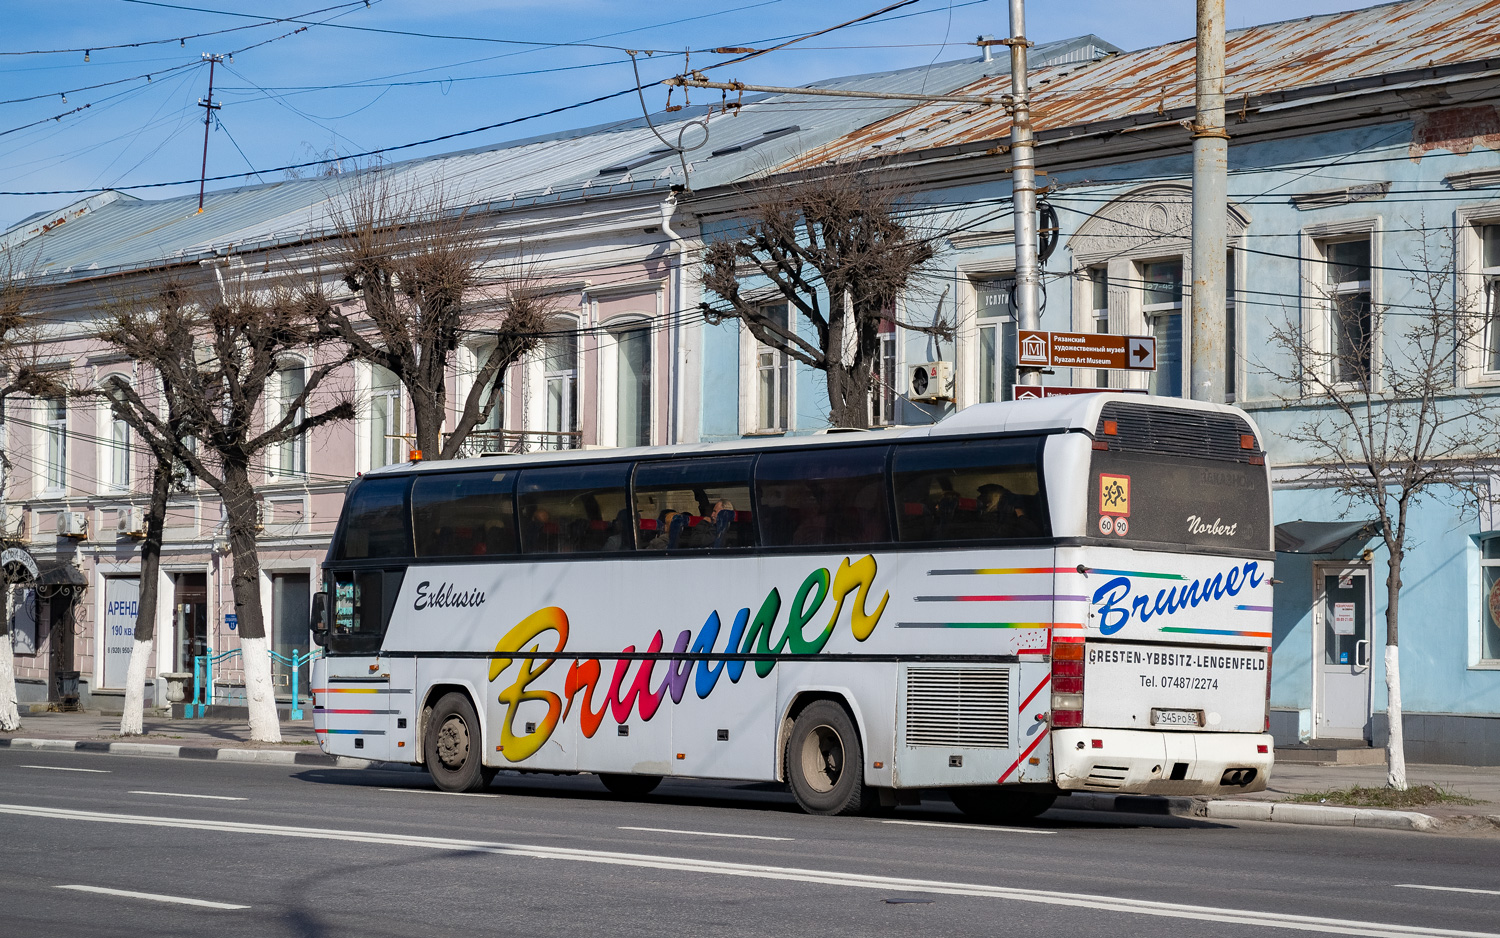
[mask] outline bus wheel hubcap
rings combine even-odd
[[[456,769],[462,766],[467,758],[470,746],[467,728],[463,720],[455,716],[449,718],[440,729],[437,741],[437,754],[443,765],[450,769]]]
[[[844,759],[844,747],[838,734],[831,726],[821,725],[812,729],[804,739],[801,749],[801,765],[803,778],[816,792],[829,792],[837,785],[842,772]]]

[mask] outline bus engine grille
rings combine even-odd
[[[910,747],[1009,748],[1009,674],[1009,669],[953,669],[909,668],[907,674],[905,744]]]

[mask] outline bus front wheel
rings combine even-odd
[[[818,700],[807,706],[796,718],[789,736],[784,761],[787,784],[800,807],[808,813],[818,815],[855,814],[867,809],[875,800],[874,792],[864,785],[862,748],[854,722],[843,706],[830,700]]]
[[[473,792],[488,787],[497,771],[483,765],[480,726],[476,712],[466,695],[449,692],[437,701],[431,712],[424,736],[424,752],[427,768],[438,788],[447,792]]]
[[[1000,786],[983,786],[979,787],[961,787],[948,789],[949,797],[962,813],[976,820],[993,823],[1016,823],[1032,820],[1050,808],[1056,799],[1055,793]]]

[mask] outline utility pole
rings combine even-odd
[[[1227,205],[1227,141],[1224,108],[1224,65],[1225,51],[1224,0],[1196,0],[1196,120],[1193,126],[1191,343],[1190,398],[1219,403],[1225,402]]]
[[[199,100],[198,104],[205,108],[205,133],[203,147],[202,164],[200,174],[200,192],[197,213],[203,213],[204,197],[204,192],[206,181],[206,166],[210,128],[214,111],[222,106],[213,102],[213,82],[215,66],[218,62],[223,61],[224,56],[215,54],[204,54],[203,59],[209,62],[210,68],[207,97]]]
[[[1010,47],[1012,99],[1011,149],[1016,291],[1015,297],[1019,330],[1035,330],[1040,329],[1037,206],[1035,175],[1034,141],[1030,116],[1027,59],[1030,44],[1025,37],[1024,0],[1009,0],[1011,36],[1005,43]],[[1016,382],[1021,385],[1040,386],[1042,378],[1039,368],[1021,368]]]

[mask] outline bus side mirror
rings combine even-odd
[[[328,631],[327,611],[328,605],[328,593],[320,591],[313,595],[311,607],[310,626],[313,642],[320,646],[327,645]]]

